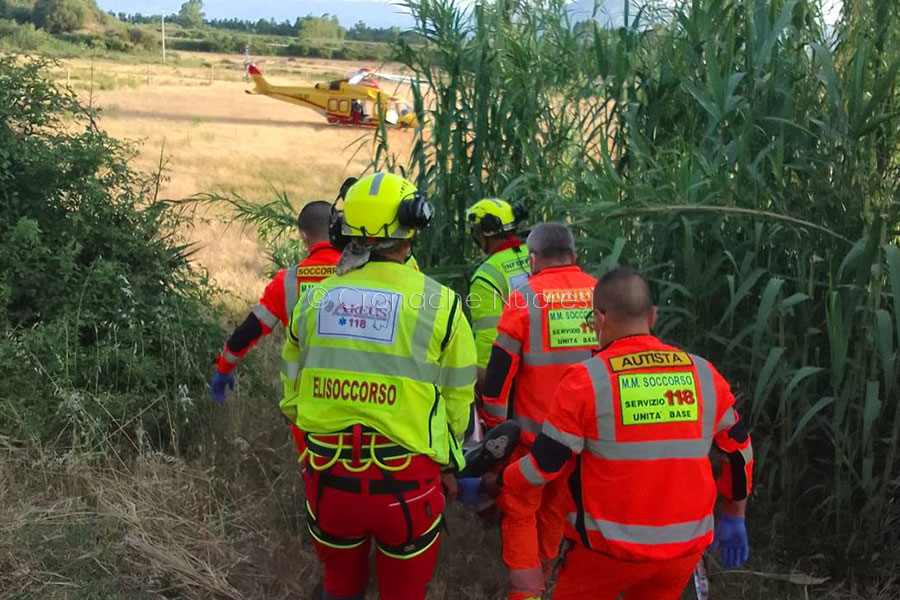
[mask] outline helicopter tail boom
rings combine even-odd
[[[255,85],[254,90],[247,92],[253,94],[265,94],[271,91],[271,86],[263,76],[256,64],[250,63],[247,68],[248,73]]]

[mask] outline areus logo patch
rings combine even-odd
[[[394,344],[402,295],[398,293],[384,290],[362,288],[336,287],[326,291],[321,300],[320,307],[317,313],[317,334],[323,337],[356,339],[384,344]]]

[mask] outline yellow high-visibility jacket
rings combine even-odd
[[[358,269],[327,279],[304,295],[295,308],[282,354],[283,412],[303,431],[315,434],[337,433],[357,423],[372,428],[407,450],[428,456],[440,464],[463,468],[464,462],[460,445],[469,420],[475,376],[475,350],[471,330],[463,315],[462,303],[453,291],[413,269],[395,262],[370,262]]]
[[[475,339],[477,359],[475,364],[482,369],[486,368],[489,361],[492,346],[497,335],[497,326],[506,301],[512,291],[527,282],[530,272],[527,248],[523,244],[501,250],[489,256],[481,263],[472,276],[469,284],[468,307]]]

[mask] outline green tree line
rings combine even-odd
[[[202,19],[202,23],[195,20],[186,23],[182,13],[166,15],[168,21],[178,23],[186,27],[206,26],[210,28],[245,33],[289,37],[298,37],[308,40],[320,39],[361,41],[366,42],[394,42],[402,36],[409,38],[416,36],[414,32],[405,32],[398,27],[380,28],[373,28],[360,21],[348,29],[340,25],[336,17],[327,13],[317,16],[311,14],[304,17],[298,17],[293,21],[260,18],[256,21],[234,18],[224,18]],[[146,15],[139,13],[109,13],[123,22],[133,24],[157,24],[161,15]]]

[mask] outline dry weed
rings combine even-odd
[[[159,454],[135,456],[125,464],[101,455],[68,454],[60,457],[6,444],[0,451],[0,600],[97,598],[217,600],[306,600],[318,579],[318,566],[300,517],[302,502],[292,447],[273,412],[266,413],[262,399],[243,398],[234,408],[235,414],[248,418],[246,436],[230,442],[220,437],[205,457],[189,461]],[[501,600],[505,575],[500,559],[499,532],[485,527],[467,509],[454,505],[448,511],[449,531],[442,543],[439,566],[429,591],[428,600]],[[897,581],[888,575],[875,582],[856,577],[823,585],[805,585],[801,563],[790,577],[771,575],[792,570],[770,568],[757,558],[750,566],[757,572],[710,572],[715,600],[798,598],[896,599]],[[228,427],[228,409],[210,425]],[[373,585],[367,597],[376,598]],[[688,589],[682,598],[693,597]]]

